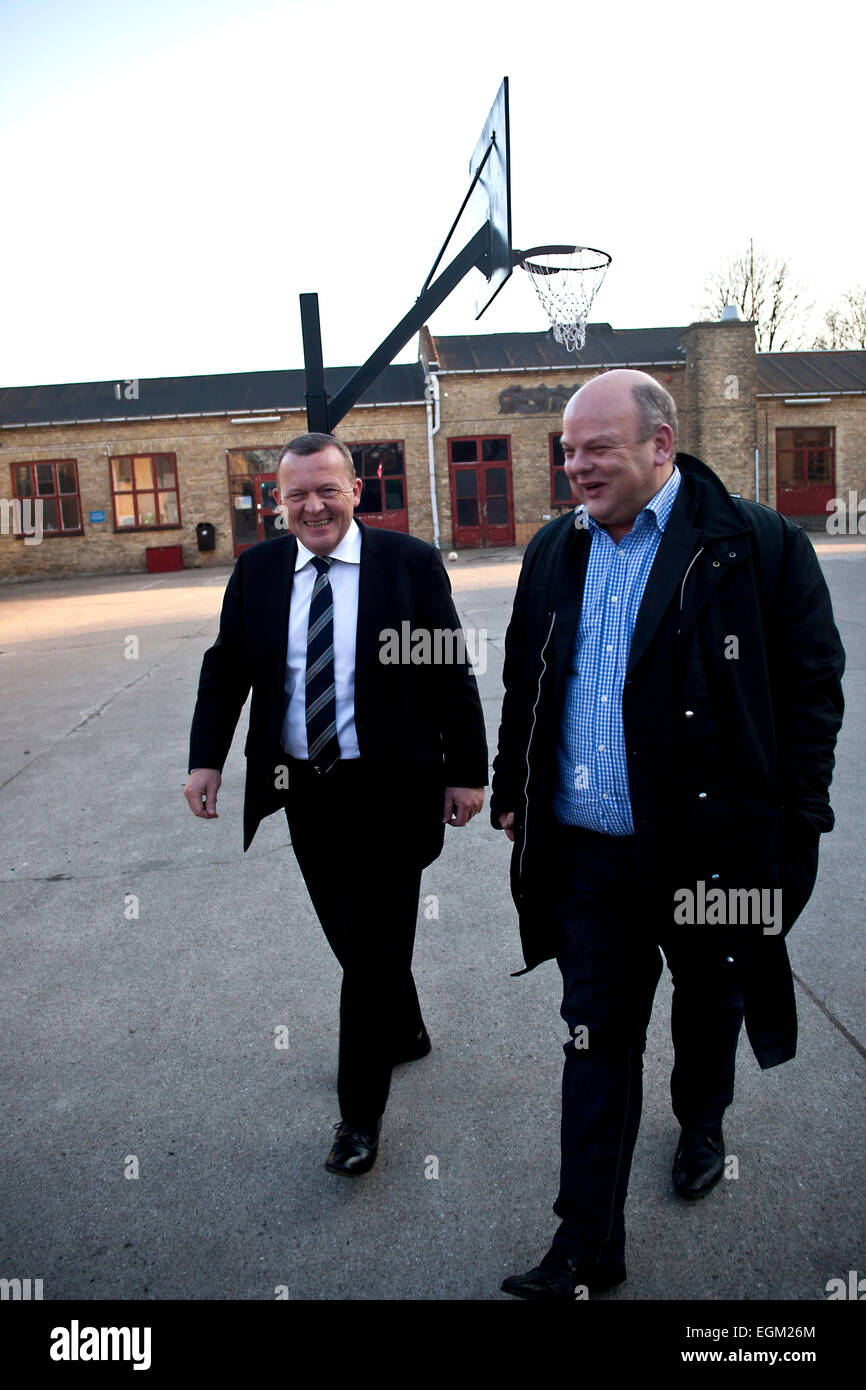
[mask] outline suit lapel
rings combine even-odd
[[[288,535],[284,549],[275,547],[275,555],[278,559],[275,573],[266,593],[261,596],[262,612],[273,646],[277,679],[280,687],[284,689],[286,678],[289,612],[297,552],[297,541],[294,535]]]
[[[376,562],[381,548],[379,535],[375,528],[369,527],[359,521],[358,525],[361,532],[361,547],[358,613],[356,634],[355,669],[355,714],[357,719],[367,693],[370,664],[379,649],[379,633],[384,595],[384,586],[387,582],[387,567]]]

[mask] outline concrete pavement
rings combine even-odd
[[[45,1299],[272,1299],[284,1287],[290,1298],[498,1300],[501,1277],[537,1262],[555,1226],[562,1025],[555,964],[512,980],[522,963],[507,877],[508,845],[482,814],[464,831],[447,831],[445,853],[424,875],[415,962],[418,986],[435,1049],[429,1058],[396,1071],[377,1166],[362,1181],[339,1181],[322,1169],[336,1119],[336,1017],[339,971],[312,912],[279,815],[264,823],[248,855],[241,854],[242,734],[226,765],[217,822],[194,821],[183,799],[188,731],[201,655],[215,633],[226,570],[20,584],[0,591],[0,780],[4,1049],[0,1192],[3,1221],[2,1277],[43,1278]],[[865,1273],[863,1153],[866,1024],[863,983],[863,770],[866,765],[866,544],[822,539],[818,546],[848,653],[847,710],[833,791],[838,830],[824,839],[818,889],[788,942],[796,976],[802,1039],[795,1061],[762,1074],[744,1040],[725,1138],[740,1171],[694,1207],[675,1199],[668,1173],[678,1130],[668,1103],[670,994],[666,972],[657,995],[646,1059],[644,1112],[627,1209],[629,1279],[606,1300],[823,1299],[829,1278]],[[463,622],[488,631],[488,667],[480,682],[493,756],[501,697],[502,643],[519,566],[519,553],[464,554],[449,570]],[[334,866],[368,892],[386,860],[388,808],[380,808],[349,845],[335,845]]]

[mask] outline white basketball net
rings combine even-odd
[[[554,338],[570,351],[579,351],[585,344],[587,322],[593,301],[603,281],[610,262],[610,256],[593,248],[581,247],[536,248],[526,253],[520,263],[529,275],[541,303],[551,322]]]

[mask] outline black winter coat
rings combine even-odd
[[[641,875],[672,905],[675,887],[703,882],[722,888],[783,888],[784,932],[769,936],[754,927],[708,928],[720,959],[732,959],[745,1004],[748,1036],[761,1066],[771,1066],[795,1055],[796,1023],[792,979],[783,937],[808,898],[817,868],[817,839],[834,825],[828,794],[843,706],[841,683],[845,659],[825,582],[813,549],[803,531],[766,506],[731,496],[716,475],[696,458],[677,454],[682,481],[653,564],[637,617],[624,684],[622,705],[630,793]],[[550,908],[552,805],[565,685],[579,617],[591,535],[569,513],[539,531],[527,547],[506,639],[504,704],[492,784],[491,821],[498,829],[500,813],[516,813],[511,879],[527,970],[557,954],[557,932]]]

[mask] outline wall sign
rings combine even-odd
[[[504,414],[518,413],[526,415],[543,414],[547,413],[556,414],[561,413],[570,397],[579,389],[580,383],[570,386],[558,386],[550,388],[542,384],[534,387],[511,386],[503,390],[499,395],[499,413]]]

